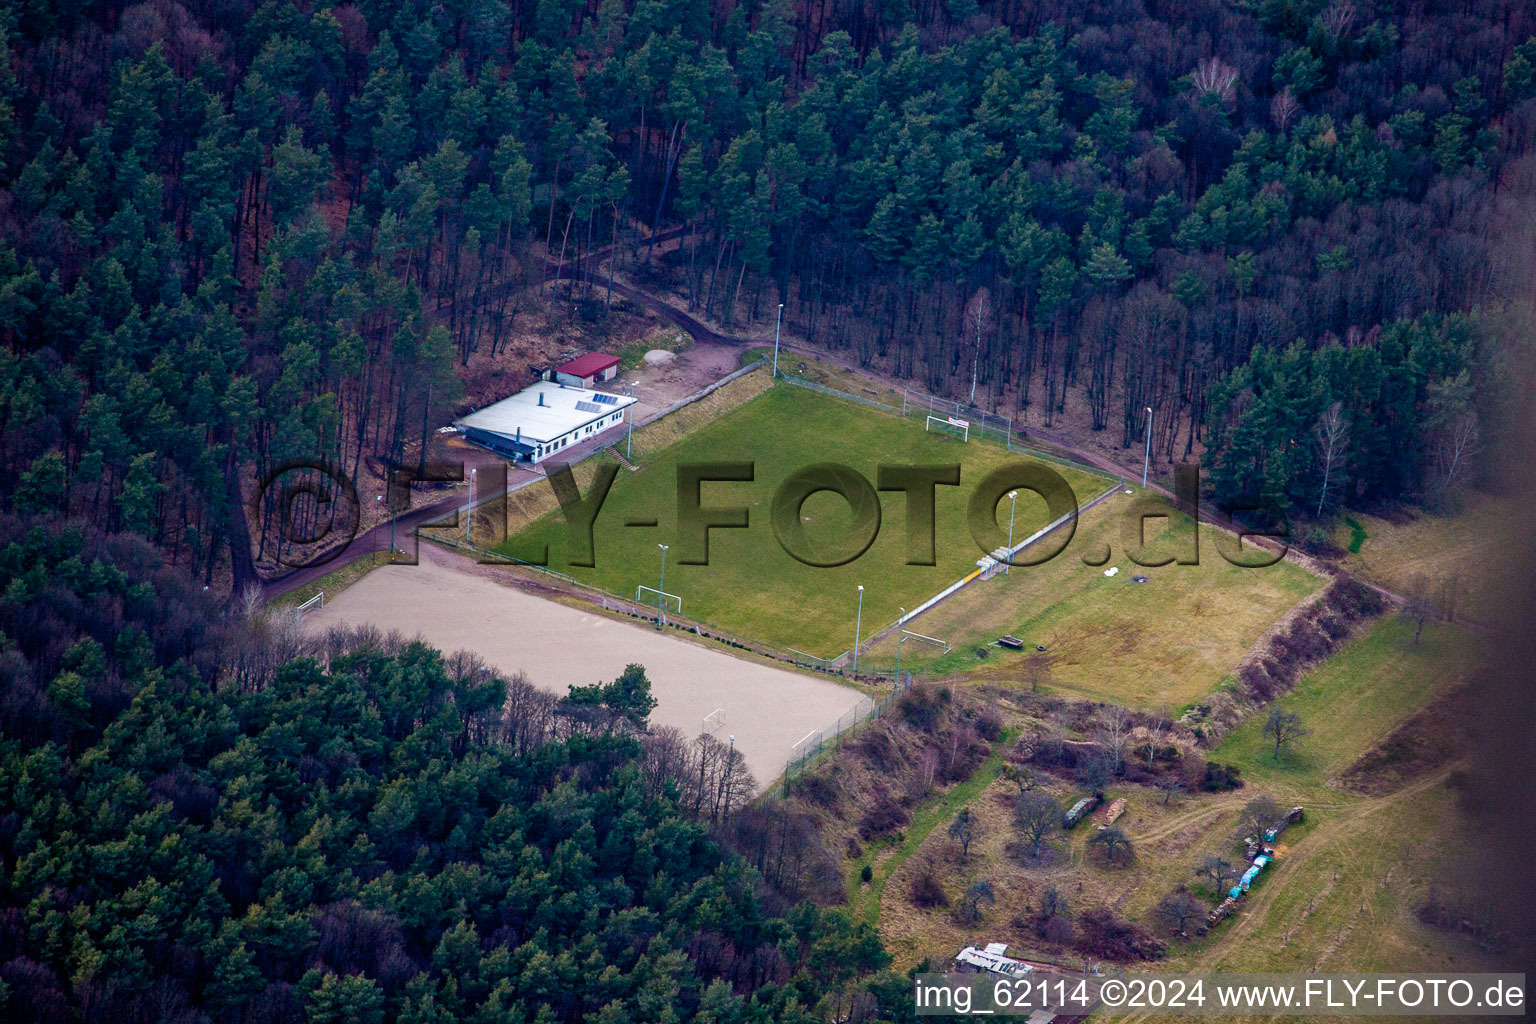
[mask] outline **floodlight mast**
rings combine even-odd
[[[729,737],[730,746],[725,777],[725,791],[724,810],[728,815],[733,788],[735,764],[734,759],[734,747],[735,737],[732,733]]]
[[[659,632],[662,628],[663,618],[664,584],[666,556],[669,546],[665,544],[657,544],[661,551],[661,570],[658,591],[658,614],[656,627]]]
[[[976,342],[973,352],[973,373],[969,402],[970,408],[975,409],[975,394],[977,386],[982,328],[982,312],[980,306],[972,306],[975,310]],[[976,298],[980,299],[980,292]]]
[[[782,311],[785,305],[780,301],[778,308],[775,331],[775,339],[772,375],[776,381],[777,375],[778,357],[779,353],[780,331],[782,319]]]
[[[1009,493],[1011,503],[1010,512],[1010,524],[1008,538],[1008,547],[1005,562],[1005,575],[1011,571],[1011,560],[1013,553],[1013,539],[1017,492],[1016,490]]]
[[[1146,407],[1148,418],[1146,437],[1146,444],[1144,460],[1143,489],[1147,487],[1150,455],[1150,439],[1152,427],[1152,417],[1153,411],[1151,407]]]
[[[864,587],[862,584],[858,586],[858,610],[856,620],[856,633],[855,644],[853,650],[853,672],[856,677],[857,671],[858,657],[860,641],[862,610],[862,603],[864,592]]]
[[[386,515],[389,517],[391,542],[390,545],[391,559],[394,559],[396,548],[395,539],[393,511],[388,503],[384,507]],[[377,496],[377,501],[381,502],[385,502],[385,495],[381,494]],[[387,492],[391,484],[386,480],[386,490]]]
[[[631,457],[632,453],[632,443],[635,409],[635,403],[631,402],[628,411],[628,417],[625,458],[627,462]],[[634,397],[634,392],[637,382],[632,380],[627,386],[626,392],[629,397]]]
[[[906,614],[906,609],[902,606],[898,620],[898,636],[896,670],[896,676],[894,688],[899,690],[901,683],[901,646],[904,639],[904,622]]]

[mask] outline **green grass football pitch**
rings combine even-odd
[[[858,585],[865,586],[861,624],[864,638],[894,623],[902,606],[911,608],[973,570],[983,551],[971,536],[965,513],[975,486],[994,468],[1028,458],[991,442],[925,431],[924,423],[781,384],[650,457],[638,472],[620,471],[594,524],[594,567],[571,566],[565,518],[559,511],[538,520],[501,546],[502,553],[523,556],[548,546],[549,567],[618,596],[633,600],[638,585],[659,586],[662,544],[669,544],[664,591],[682,598],[682,614],[738,637],[831,659],[853,647],[859,607]],[[879,464],[961,464],[960,485],[935,488],[936,565],[907,565],[906,496],[900,491],[880,492],[881,522],[877,538],[859,558],[838,567],[807,566],[782,550],[768,518],[776,489],[787,477],[815,463],[845,464],[876,484]],[[680,564],[677,523],[679,464],[749,460],[756,465],[752,482],[705,482],[700,490],[703,507],[745,506],[750,523],[745,529],[710,529],[708,565]],[[808,541],[829,546],[843,542],[853,524],[853,510],[839,494],[821,491],[805,501],[801,513]],[[1020,490],[1014,534],[1019,541],[1050,520],[1043,498]],[[1110,478],[1052,463],[1083,504],[1106,489]],[[999,503],[1001,529],[1007,530],[1009,502]],[[657,526],[625,525],[650,518]]]

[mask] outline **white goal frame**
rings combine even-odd
[[[647,606],[652,603],[661,602],[665,608],[665,602],[669,599],[676,602],[676,614],[682,614],[682,600],[680,596],[642,585],[636,588],[635,603]],[[643,600],[642,594],[647,592],[655,596],[655,601]]]
[[[724,726],[725,720],[725,710],[722,708],[718,708],[702,719],[702,733],[712,735]]]
[[[295,611],[297,615],[302,615],[311,610],[323,608],[325,596],[324,592],[320,591],[313,596],[296,607]]]
[[[900,640],[910,639],[925,644],[942,648],[943,653],[948,653],[952,650],[951,646],[947,641],[908,630],[902,628]]]
[[[969,423],[965,421],[957,422],[954,417],[931,415],[927,415],[925,426],[925,432],[931,432],[932,425],[936,422],[943,427],[961,431],[963,441],[968,444]]]

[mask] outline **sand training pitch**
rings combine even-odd
[[[690,739],[700,732],[703,717],[724,707],[725,723],[715,734],[723,743],[731,733],[761,787],[783,771],[794,743],[811,731],[825,729],[857,704],[861,695],[851,687],[731,656],[716,648],[633,622],[578,610],[452,567],[457,558],[422,545],[420,565],[380,567],[305,618],[306,629],[367,624],[416,636],[446,652],[472,650],[506,676],[521,670],[535,686],[563,695],[569,685],[611,680],[631,661],[644,664],[658,702],[650,722],[679,728]]]

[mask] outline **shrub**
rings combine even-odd
[[[923,909],[929,909],[949,906],[949,900],[942,887],[935,877],[931,869],[923,869],[913,880],[910,891],[910,897],[914,906]]]
[[[1244,784],[1240,777],[1240,769],[1235,766],[1218,764],[1213,762],[1208,762],[1205,767],[1205,773],[1200,787],[1203,792],[1223,792],[1241,788]]]
[[[925,687],[915,687],[904,696],[898,705],[898,709],[903,720],[920,732],[931,733],[937,728],[942,717],[944,706],[950,702],[950,691],[946,688]]]
[[[961,744],[948,764],[945,774],[948,781],[957,782],[963,781],[971,776],[988,757],[988,748],[986,744],[976,740],[962,738]]]
[[[901,757],[899,749],[889,731],[882,723],[868,730],[853,748],[856,753],[881,773],[891,773],[901,766]]]
[[[796,794],[803,800],[820,808],[830,810],[835,808],[840,802],[842,794],[841,788],[830,772],[812,772],[797,779],[795,784]]]
[[[994,709],[990,707],[984,707],[977,712],[974,721],[974,728],[978,737],[989,743],[994,742],[1001,737],[1003,730],[1003,723],[1001,715]]]
[[[1278,688],[1276,682],[1269,672],[1264,662],[1259,659],[1243,665],[1238,674],[1239,681],[1247,695],[1257,702],[1266,703],[1274,696]]]
[[[1140,926],[1120,918],[1106,907],[1083,912],[1078,921],[1079,935],[1075,948],[1085,955],[1109,960],[1134,961],[1159,959],[1166,955],[1166,945]]]
[[[1045,921],[1038,930],[1039,936],[1045,941],[1062,945],[1071,945],[1076,937],[1076,930],[1071,919],[1065,916],[1053,916]]]
[[[865,841],[894,832],[906,826],[911,819],[908,811],[889,797],[882,795],[877,801],[862,817],[859,824],[859,834]]]

